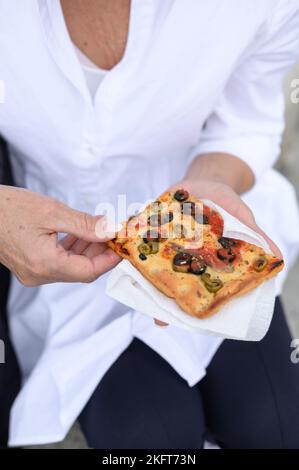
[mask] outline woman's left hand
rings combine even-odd
[[[202,179],[196,180],[186,179],[171,187],[170,191],[174,192],[175,190],[183,188],[196,197],[203,199],[209,199],[217,204],[250,228],[261,235],[266,240],[274,254],[281,259],[282,255],[279,249],[275,244],[256,223],[254,215],[250,208],[244,203],[239,195],[229,186],[225,183],[207,179]],[[156,319],[155,322],[158,326],[166,326],[167,324]]]
[[[208,199],[214,202],[247,226],[262,236],[266,240],[274,254],[281,259],[283,255],[277,246],[257,224],[253,213],[249,207],[245,204],[241,198],[231,187],[224,183],[213,180],[205,179],[195,181],[195,180],[186,179],[171,188],[171,191],[178,189],[182,187],[188,191],[191,194],[201,199]]]

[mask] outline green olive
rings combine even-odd
[[[154,242],[149,242],[148,245],[150,245],[151,251],[151,252],[149,253],[154,254],[158,253],[159,249],[159,245],[158,243],[153,241]]]
[[[143,253],[141,254],[147,255],[151,254],[151,247],[150,243],[141,243],[138,247],[138,249],[139,253]]]
[[[147,243],[141,243],[138,247],[138,251],[144,255],[155,254],[159,251],[159,244],[156,242],[149,242]]]
[[[201,280],[205,283],[209,281],[211,277],[210,274],[206,273],[205,273],[201,276]]]
[[[266,266],[268,263],[267,259],[264,257],[259,257],[254,261],[253,266],[255,271],[259,272],[263,271]]]
[[[214,293],[215,293],[220,290],[223,286],[223,282],[218,278],[211,278],[210,274],[206,273],[204,273],[203,275],[202,273],[201,280],[203,281],[206,288],[209,292]]]

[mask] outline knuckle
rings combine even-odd
[[[30,262],[28,267],[30,272],[33,276],[37,276],[37,277],[41,275],[43,270],[43,264],[41,260],[38,256],[35,255],[31,257]]]
[[[56,200],[49,197],[50,198],[45,198],[43,210],[43,218],[46,223],[46,224],[51,226],[56,224],[57,220],[61,217],[63,217],[62,213],[63,207],[64,209],[64,204]]]
[[[27,262],[26,264],[15,266],[12,270],[17,278],[21,284],[27,287],[33,287],[37,286],[41,284],[40,280],[41,278],[35,274],[29,265],[31,263]]]
[[[39,285],[41,285],[40,284],[37,279],[32,276],[28,274],[23,274],[21,275],[17,275],[17,277],[21,284],[25,286],[26,287],[35,287]]]
[[[26,267],[26,273],[27,271],[29,277],[37,280],[47,278],[50,271],[50,266],[51,264],[50,259],[44,259],[44,257],[40,254],[36,253],[31,255]]]
[[[95,269],[92,269],[87,273],[86,274],[84,282],[88,284],[89,284],[93,282],[97,279],[98,275],[97,274],[94,270]]]
[[[91,233],[93,230],[94,226],[92,217],[89,214],[82,212],[81,220],[82,228],[84,231],[88,233],[89,232]]]
[[[89,284],[93,282],[97,279],[97,276],[94,274],[88,274],[85,279],[84,282],[84,283]]]
[[[250,208],[244,204],[242,204],[238,207],[237,216],[244,219],[247,219],[248,221],[255,222],[254,214]]]
[[[49,218],[55,216],[55,212],[57,217],[57,204],[55,200],[47,197],[45,197],[43,201],[43,210],[44,214]]]

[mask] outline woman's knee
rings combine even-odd
[[[89,445],[96,448],[201,448],[203,439],[204,423],[201,399],[198,389],[189,387],[163,359],[148,347],[139,341],[134,341],[107,373],[99,385],[80,416],[80,423]]]

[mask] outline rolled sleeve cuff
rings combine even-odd
[[[225,153],[233,155],[239,158],[247,164],[254,174],[256,182],[276,161],[280,152],[280,142],[274,142],[267,138],[256,136],[252,137],[246,136],[246,138],[242,137],[238,137],[227,140],[216,139],[210,140],[202,140],[192,151],[190,161],[192,161],[197,155],[212,153]]]

